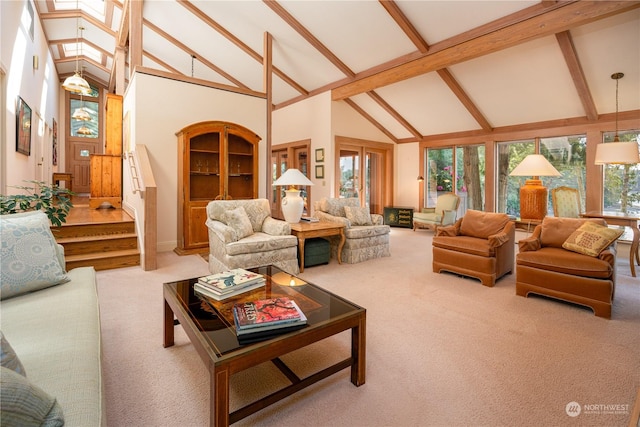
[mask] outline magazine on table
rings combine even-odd
[[[200,277],[197,282],[208,287],[213,291],[222,294],[233,291],[235,289],[257,283],[264,283],[265,280],[263,275],[240,268],[230,270],[206,276]]]
[[[275,298],[238,303],[234,305],[233,310],[234,320],[237,331],[265,328],[275,329],[279,326],[285,327],[294,324],[306,324],[307,319],[302,311],[294,301],[287,297]]]

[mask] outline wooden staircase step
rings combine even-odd
[[[97,253],[88,253],[77,255],[65,255],[67,271],[77,267],[92,266],[97,270],[103,270],[135,266],[140,265],[140,253],[138,249],[129,249],[127,250],[112,251]]]
[[[52,227],[53,234],[56,240],[64,238],[74,237],[95,236],[102,236],[121,233],[135,233],[135,223],[132,221],[127,221],[125,222],[97,223],[63,225],[60,227]]]
[[[137,249],[138,240],[136,233],[123,233],[121,234],[112,234],[100,236],[85,236],[60,238],[56,239],[58,243],[64,246],[65,250],[65,255],[75,255],[100,252],[116,251],[130,249]]]

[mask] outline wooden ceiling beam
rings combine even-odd
[[[491,130],[491,126],[488,121],[447,68],[437,70],[440,77],[484,130]],[[428,44],[419,33],[393,0],[379,0],[383,6],[414,44],[420,53],[427,53],[430,48]]]
[[[176,74],[183,75],[185,74],[181,72],[156,56],[145,50],[143,50],[143,56],[145,56],[163,67],[171,72],[175,73]]]
[[[353,100],[349,99],[343,100],[356,111],[388,137],[390,139],[397,144],[398,139],[392,134],[383,126],[365,111],[356,104]]]
[[[75,10],[71,10],[48,12],[42,13],[40,17],[42,20],[57,19],[74,19],[78,18],[84,21],[88,22],[97,27],[101,30],[107,33],[113,37],[117,37],[116,32],[99,20],[92,16],[82,11],[82,10],[77,9]]]
[[[524,20],[502,26],[497,26],[493,31],[437,51],[432,50],[420,58],[366,77],[358,79],[332,90],[332,100],[339,100],[444,68],[459,63],[515,46],[532,40],[551,35],[604,18],[640,7],[640,2],[631,2],[622,0],[592,1],[564,2],[555,4],[536,15]]]
[[[127,46],[127,42],[129,35],[130,10],[129,5],[130,0],[125,0],[123,6],[121,21],[119,25],[118,36],[117,34],[116,45],[118,47],[124,48]]]
[[[598,113],[594,102],[585,76],[569,31],[564,31],[555,35],[577,91],[587,117],[589,120],[594,121],[598,119]]]
[[[251,89],[217,66],[206,59],[201,55],[167,33],[144,18],[143,24],[164,38],[193,57],[197,58],[201,62],[220,75],[237,86],[243,89]]]
[[[189,10],[193,14],[243,51],[254,59],[262,64],[263,60],[262,56],[247,45],[225,28],[187,0],[177,0],[177,2]],[[308,95],[308,90],[303,87],[282,71],[276,67],[272,66],[271,68],[276,75],[300,93],[304,95]]]
[[[331,51],[323,44],[308,30],[279,4],[274,0],[263,0],[263,2],[305,39],[309,43],[324,56],[335,66],[344,73],[347,77],[355,77],[355,73],[345,64]]]
[[[380,3],[403,31],[415,45],[422,54],[427,53],[429,49],[429,46],[414,26],[393,0],[379,0]]]
[[[422,134],[410,124],[407,120],[382,98],[379,94],[374,91],[367,92],[367,94],[390,115],[403,126],[413,135],[417,138],[421,138]]]

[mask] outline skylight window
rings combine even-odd
[[[106,5],[104,0],[53,0],[55,10],[74,10],[79,7],[84,12],[104,22],[105,20],[105,15]]]
[[[63,49],[66,57],[74,58],[78,55],[86,57],[93,60],[98,63],[102,63],[102,55],[99,51],[83,42],[77,44],[75,42],[63,44]]]

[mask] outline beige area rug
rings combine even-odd
[[[390,257],[352,265],[332,263],[305,269],[302,277],[367,308],[367,376],[365,385],[356,388],[349,380],[349,369],[345,370],[243,420],[235,425],[320,426],[562,426],[628,426],[640,383],[640,279],[630,277],[628,256],[619,256],[616,297],[611,320],[595,317],[589,309],[539,297],[523,298],[515,295],[515,274],[505,277],[492,288],[483,287],[478,280],[431,272],[431,232],[392,228]],[[172,253],[161,253],[156,271],[144,272],[138,267],[98,272],[99,299],[102,319],[104,370],[108,426],[208,426],[209,378],[204,365],[179,325],[176,329],[176,346],[162,348],[162,282],[207,274],[207,265],[198,255],[179,257]],[[267,363],[232,377],[231,392],[232,409],[273,391],[273,387],[286,384],[281,374]],[[349,354],[349,335],[343,334],[287,356],[286,360],[301,376]]]

